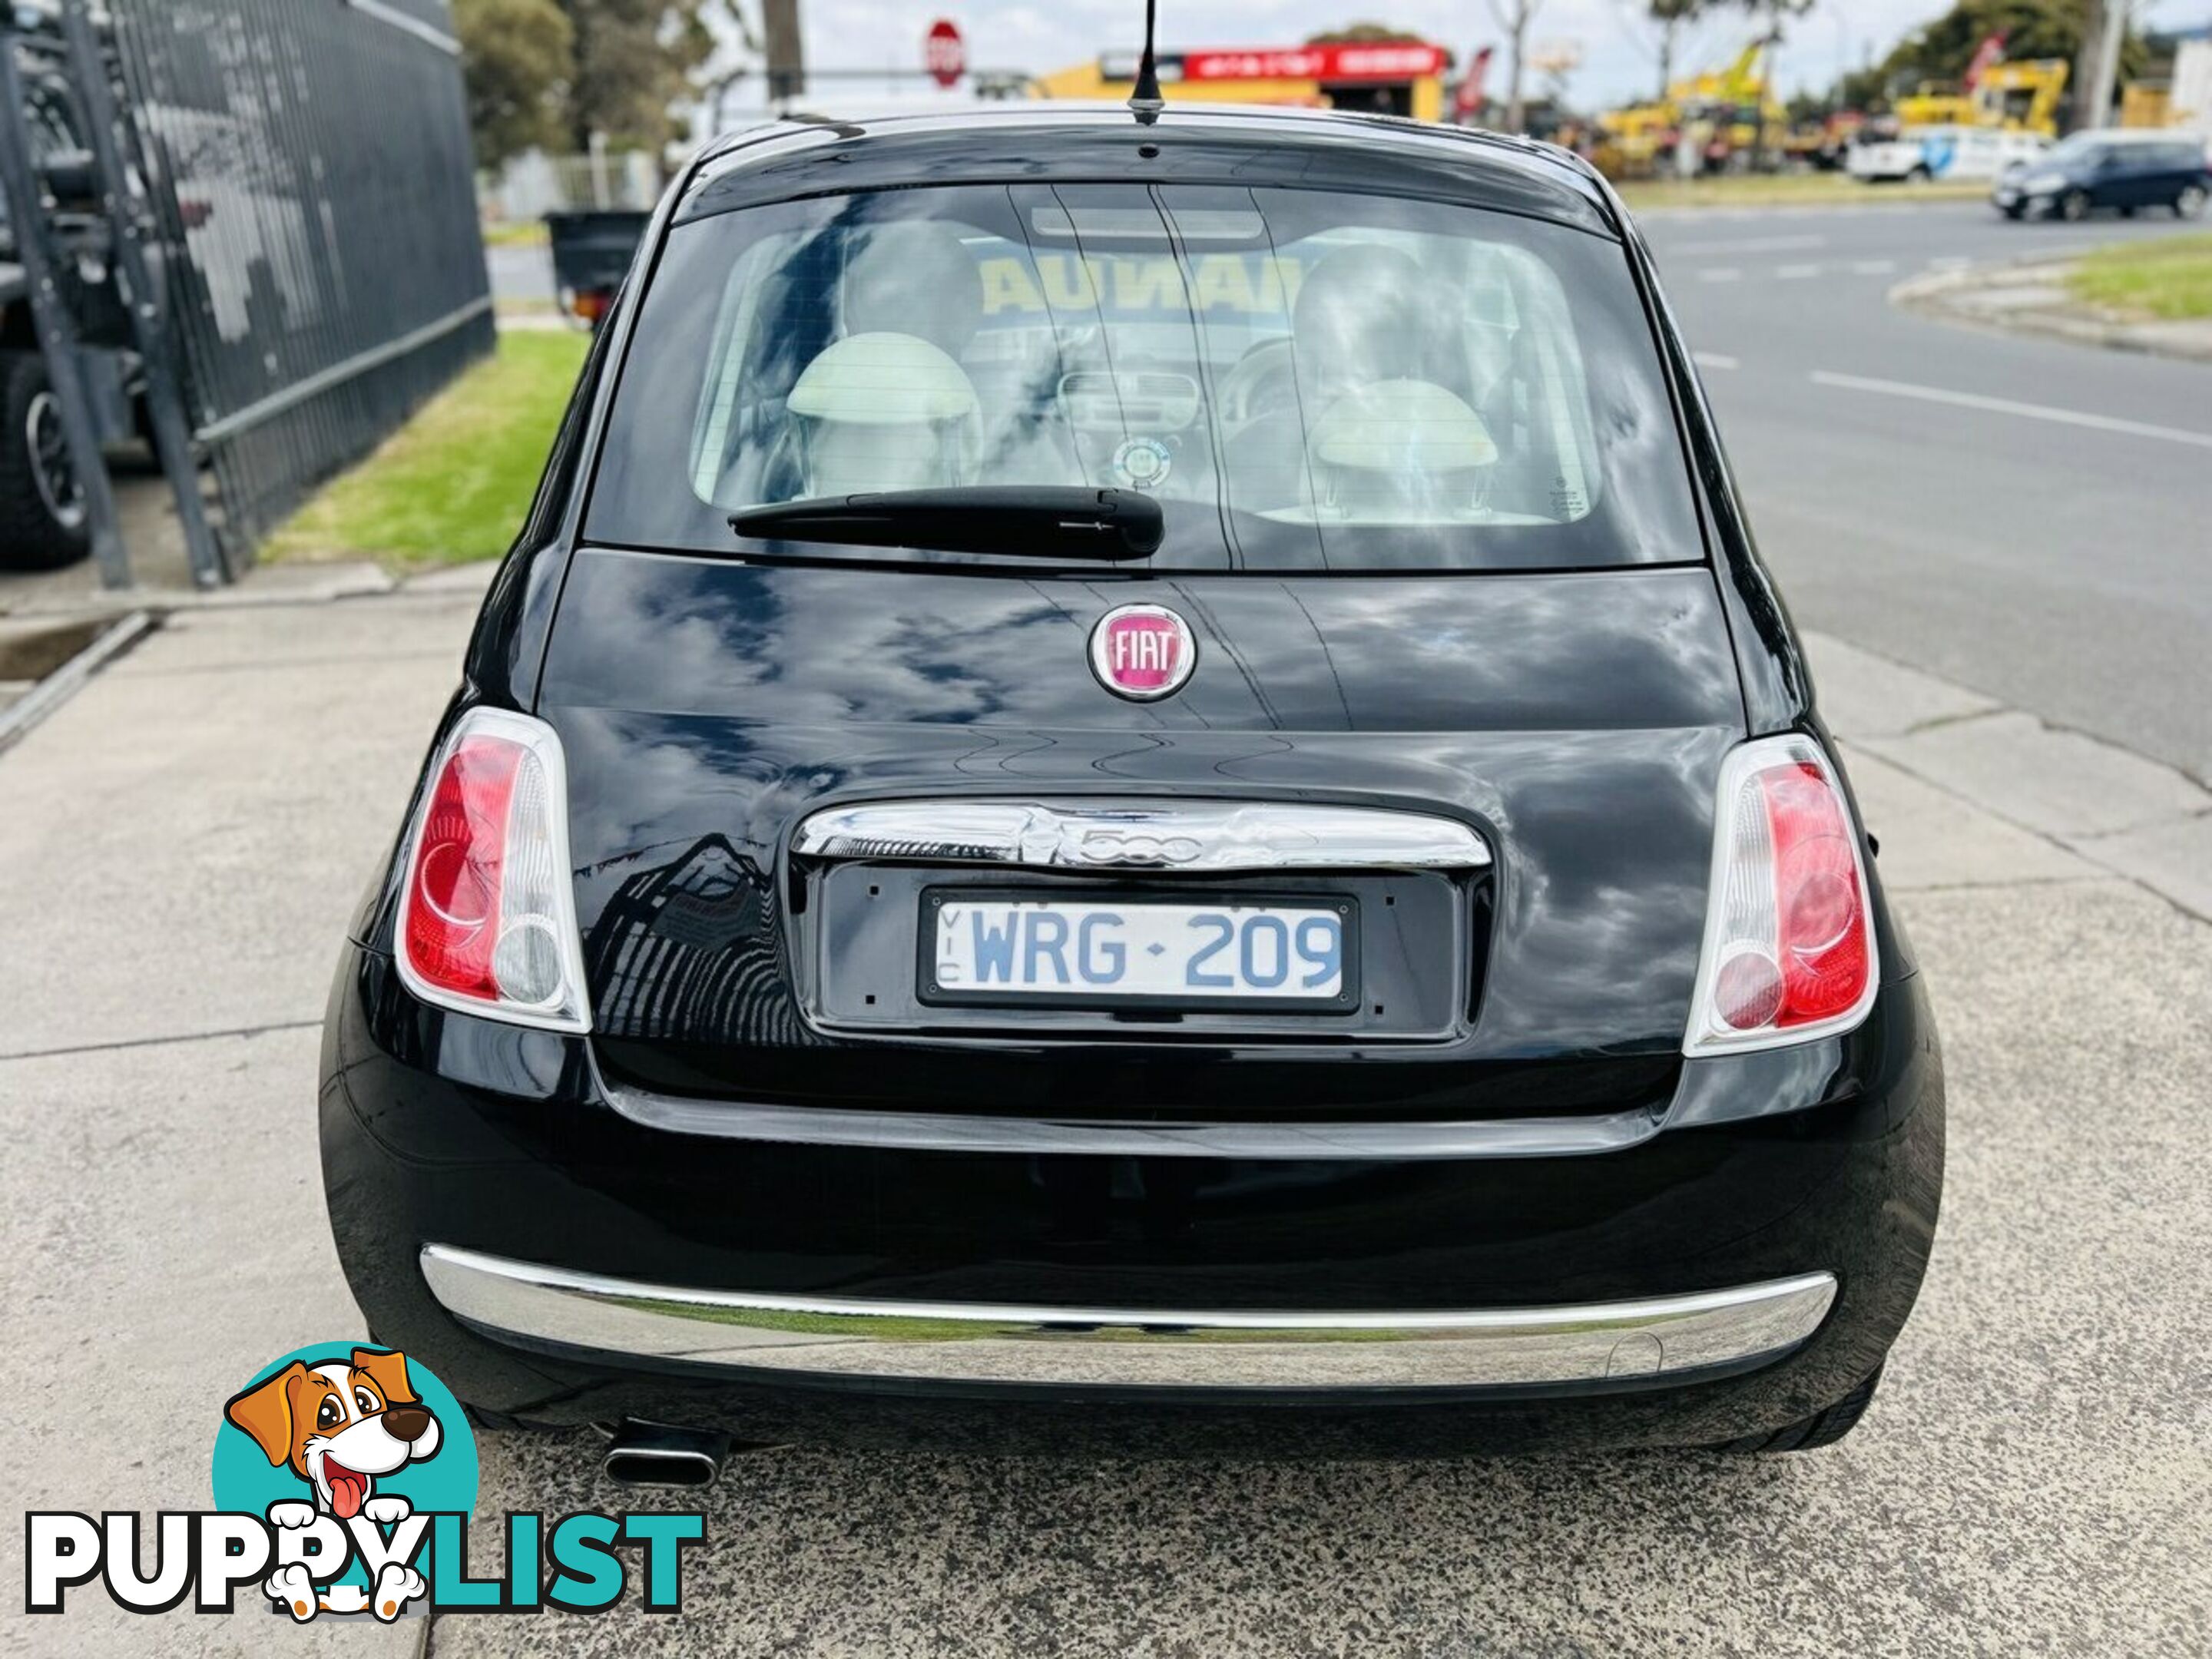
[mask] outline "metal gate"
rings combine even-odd
[[[197,446],[216,474],[224,561],[233,573],[251,557],[251,544],[317,483],[368,452],[466,363],[494,345],[491,301],[472,188],[472,156],[459,56],[447,0],[107,0],[132,125],[149,171],[153,214],[167,251],[168,313],[180,352],[184,398]]]

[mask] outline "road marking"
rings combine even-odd
[[[1850,268],[1855,274],[1868,275],[1876,275],[1892,272],[1896,269],[1896,260],[1885,258],[1854,261]]]
[[[1739,269],[1729,267],[1706,269],[1698,273],[1699,280],[1711,283],[1732,282],[1741,280],[1741,273]]]
[[[1825,246],[1827,238],[1816,234],[1796,234],[1685,243],[1662,248],[1662,256],[1677,257],[1686,254],[1742,253],[1767,253]]]
[[[1968,256],[1942,256],[1928,260],[1928,269],[1934,270],[1953,270],[1965,269],[1975,262]]]
[[[1874,392],[1923,401],[2209,448],[2212,448],[2212,433],[2203,433],[2002,398],[1826,371],[1812,371],[1810,377],[1814,383],[1832,387]]]
[[[1796,264],[1779,266],[1775,269],[1774,275],[1778,279],[1790,280],[1808,278],[1816,276],[1821,268],[1816,264]]]
[[[1704,368],[1723,370],[1734,370],[1740,367],[1740,361],[1734,356],[1712,352],[1699,351],[1692,353],[1693,359],[1698,365]]]

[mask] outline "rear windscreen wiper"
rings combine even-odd
[[[751,507],[730,516],[732,529],[750,538],[923,549],[1024,556],[1125,560],[1150,556],[1164,538],[1164,516],[1158,501],[1139,492],[1095,488],[971,486],[822,497]]]

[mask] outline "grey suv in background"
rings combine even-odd
[[[2205,140],[2193,134],[2097,132],[2076,134],[2033,161],[2014,164],[2001,174],[1992,191],[1992,203],[2009,218],[2054,216],[2077,222],[2096,210],[2111,209],[2128,217],[2142,208],[2165,208],[2186,219],[2201,216],[2212,190]]]

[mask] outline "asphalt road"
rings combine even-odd
[[[1867,210],[1653,216],[1645,224],[1674,307],[1700,360],[1759,538],[1800,623],[1945,675],[2045,717],[2212,779],[2212,388],[2207,366],[1963,328],[1896,311],[1884,299],[1892,285],[1939,264],[2002,259],[2177,231],[2170,216],[2075,225],[2008,223],[1983,204],[1968,203]]]
[[[549,306],[557,297],[549,249],[542,246],[489,246],[486,252],[486,264],[495,301],[503,305]]]

